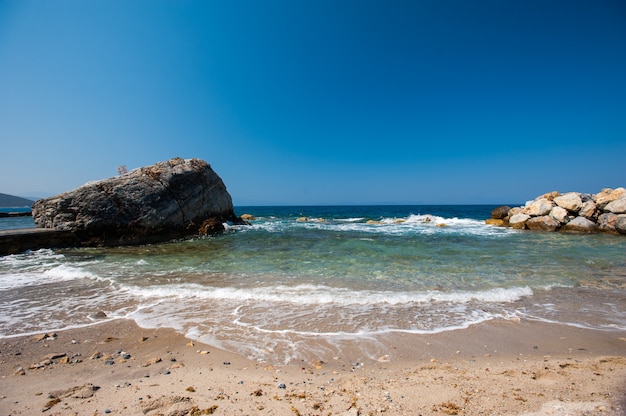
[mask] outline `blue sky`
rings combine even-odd
[[[23,196],[61,193],[93,180],[114,176],[119,165],[130,169],[179,156],[206,159],[224,181],[236,204],[359,204],[382,203],[448,204],[469,203],[520,203],[550,190],[596,192],[605,187],[626,186],[626,27],[626,4],[622,1],[448,1],[286,0],[242,1],[0,0],[0,192]]]

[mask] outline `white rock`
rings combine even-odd
[[[556,206],[550,211],[549,216],[556,220],[560,223],[563,224],[568,222],[569,221],[568,214],[569,216],[567,209],[564,208],[559,206]]]
[[[621,197],[613,201],[608,203],[604,208],[605,211],[611,212],[615,214],[621,214],[626,213],[626,195],[622,195]]]
[[[530,219],[530,216],[526,214],[522,213],[520,213],[513,215],[509,220],[509,225],[513,228],[520,229],[524,229],[525,227],[526,222]]]
[[[544,198],[528,203],[526,207],[524,208],[523,213],[532,216],[541,216],[548,215],[552,209],[555,205],[554,202],[548,200]]]
[[[569,211],[576,213],[581,209],[583,203],[579,193],[571,192],[554,198],[554,202],[559,206]]]

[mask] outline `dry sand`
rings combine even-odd
[[[0,340],[0,415],[172,415],[421,415],[621,415],[625,413],[624,394],[626,386],[626,333],[602,332],[531,322],[491,322],[465,330],[432,335],[396,334],[384,340],[390,353],[374,359],[350,356],[351,352],[322,361],[298,362],[283,366],[274,366],[250,361],[238,355],[190,341],[172,330],[139,328],[132,321],[116,320],[93,326],[34,337],[30,336]]]

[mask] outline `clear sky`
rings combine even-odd
[[[487,203],[520,203],[552,190],[594,193],[605,187],[626,186],[626,5],[625,1],[387,0],[260,0],[252,1],[0,0],[0,192],[23,196],[43,196],[64,192],[92,180],[115,176],[119,165],[131,169],[179,156],[206,159],[224,181],[236,205],[264,204]]]

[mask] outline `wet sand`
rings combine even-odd
[[[362,357],[359,349],[344,349],[342,356],[276,366],[251,361],[239,355],[194,342],[169,329],[141,329],[129,320],[116,320],[85,328],[0,340],[0,415],[203,415],[450,415],[621,415],[626,413],[626,333],[593,331],[534,322],[489,322],[468,329],[432,335],[396,334],[384,339],[388,353],[375,357]]]

